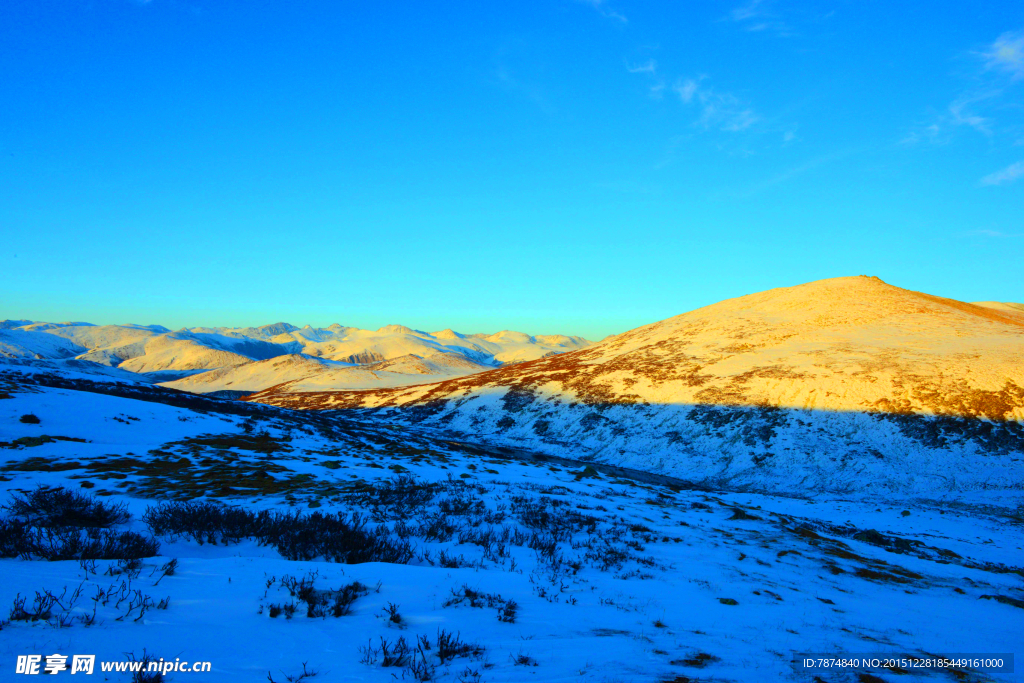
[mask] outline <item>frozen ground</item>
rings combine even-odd
[[[133,517],[113,528],[151,535],[146,511],[176,500],[206,501],[258,511],[361,514],[377,552],[398,562],[334,563],[311,555],[322,537],[284,547],[254,533],[227,540],[219,527],[158,526],[159,552],[134,568],[116,560],[0,559],[0,619],[20,594],[30,607],[37,591],[66,592],[47,620],[7,622],[0,633],[0,680],[16,680],[15,659],[22,654],[96,654],[98,660],[123,660],[126,653],[213,662],[210,674],[170,673],[167,680],[254,681],[299,679],[305,663],[313,681],[710,681],[817,680],[792,665],[797,653],[919,655],[1015,652],[1024,657],[1024,529],[1019,509],[997,505],[791,497],[693,489],[616,477],[599,467],[516,460],[431,439],[425,433],[229,402],[171,406],[149,393],[132,398],[27,384],[20,369],[0,379],[0,500],[44,486],[63,486],[127,508]],[[823,681],[1020,680],[1020,675],[951,670],[818,674]],[[369,542],[349,548],[348,560],[368,550]],[[458,638],[446,648],[438,640],[447,634]],[[162,576],[172,558],[178,561],[172,575]],[[28,413],[39,418],[38,425],[19,421]],[[399,638],[411,648],[403,658]]]

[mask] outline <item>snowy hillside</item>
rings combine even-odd
[[[319,358],[353,364],[367,364],[412,355],[423,357],[444,353],[460,353],[468,358],[493,365],[534,360],[545,356],[583,348],[591,343],[584,339],[560,335],[539,335],[535,337],[523,333],[504,331],[492,335],[476,334],[467,335],[448,330],[432,333],[417,331],[401,325],[388,325],[376,330],[364,330],[334,324],[326,328],[296,327],[283,322],[258,328],[192,328],[191,333],[223,334],[230,337],[263,339],[291,352]]]
[[[253,392],[273,386],[295,391],[362,389],[416,385],[493,369],[493,365],[487,365],[473,361],[459,353],[449,352],[437,352],[425,358],[410,354],[386,360],[359,365],[296,354],[221,369],[162,384],[167,387],[197,393],[209,393],[219,391],[236,391]]]
[[[248,362],[254,358],[266,358],[283,352],[277,346],[261,341],[228,337],[216,334],[196,335],[186,332],[172,332],[159,325],[96,326],[82,323],[67,324],[32,323],[0,331],[0,357],[17,358],[35,358],[45,360],[71,357],[136,373],[170,372],[176,378],[194,371]]]
[[[251,400],[295,408],[371,409],[383,419],[437,427],[475,439],[670,474],[702,484],[776,491],[860,491],[940,497],[983,496],[994,490],[1019,498],[1024,478],[1024,313],[987,308],[892,287],[876,278],[856,277],[820,281],[733,299],[618,335],[576,352],[425,386],[349,392],[301,392],[285,384],[253,395]]]
[[[86,348],[72,341],[38,331],[13,328],[0,329],[0,358],[47,359],[57,359],[74,357],[85,352]]]
[[[20,320],[0,323],[0,357],[47,360],[75,358],[140,374],[142,379],[200,393],[227,390],[254,391],[294,380],[308,380],[302,387],[341,389],[400,386],[436,381],[478,372],[504,364],[528,361],[585,347],[590,343],[581,338],[556,335],[532,337],[523,333],[503,331],[493,335],[463,335],[447,329],[434,335],[391,324],[373,332],[334,324],[327,328],[297,327],[284,322],[255,328],[192,328],[173,332],[159,325],[98,326],[85,323],[43,323]],[[337,372],[347,366],[366,366],[349,372]],[[278,358],[285,360],[269,363],[265,361]]]
[[[879,502],[814,495],[785,497],[696,489],[677,481],[599,465],[539,458],[437,438],[430,430],[347,419],[334,412],[283,410],[259,404],[223,401],[48,367],[0,367],[0,525],[0,680],[17,680],[17,657],[61,655],[95,655],[96,680],[147,680],[106,669],[150,658],[170,664],[209,662],[208,672],[169,672],[166,681],[403,681],[482,682],[526,681],[637,682],[815,680],[800,664],[807,656],[873,653],[907,659],[1019,652],[1024,622],[1019,511],[999,507]],[[823,673],[819,679],[838,682],[909,680],[1019,680],[1020,675],[986,674],[970,663],[936,674],[899,663]]]

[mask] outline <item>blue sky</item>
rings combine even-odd
[[[0,6],[0,317],[187,325],[342,324],[370,328],[393,322],[428,330],[558,332],[598,338],[727,298],[828,277],[871,273],[899,286],[964,300],[1024,301],[1024,5],[1018,2],[658,2],[561,0],[478,3],[237,2],[229,0],[9,0]]]

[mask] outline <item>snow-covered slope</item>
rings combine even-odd
[[[174,333],[159,325],[114,325],[98,326],[85,323],[62,324],[44,323],[30,323],[0,331],[0,355],[18,358],[56,359],[72,357],[137,373],[171,371],[180,376],[190,371],[229,366],[286,353],[286,349],[265,341],[214,334],[194,334],[186,331]]]
[[[256,390],[295,380],[309,380],[300,388],[341,389],[400,386],[441,380],[489,369],[503,364],[527,361],[588,346],[586,339],[561,335],[536,336],[507,331],[491,335],[463,335],[447,329],[434,335],[391,324],[373,332],[335,324],[325,328],[302,327],[282,322],[255,328],[192,328],[173,332],[159,325],[94,326],[87,323],[45,323],[20,320],[0,322],[0,357],[45,359],[74,358],[147,375],[154,382],[182,380],[171,386],[189,391]],[[352,365],[366,366],[358,370],[338,371]],[[274,363],[264,361],[287,356],[296,356]]]
[[[148,384],[152,382],[152,377],[147,375],[140,375],[123,369],[76,358],[56,359],[37,359],[9,358],[0,363],[0,372],[43,373],[52,373],[69,374],[81,378],[89,377],[95,380]]]
[[[335,325],[328,328],[296,327],[279,324],[273,335],[266,331],[266,338],[283,348],[298,349],[302,352],[268,362],[251,363],[191,376],[165,385],[174,388],[201,393],[224,390],[259,390],[287,384],[287,391],[340,390],[390,387],[423,384],[484,371],[499,365],[527,361],[585,347],[590,343],[581,338],[558,335],[532,337],[522,333],[502,332],[492,335],[464,335],[448,330],[431,334],[396,325],[389,325],[373,331]],[[225,329],[220,333],[232,335],[250,331]]]
[[[0,680],[19,681],[18,659],[41,655],[40,675],[51,656],[95,655],[93,681],[158,680],[111,669],[147,655],[168,665],[166,681],[240,681],[504,683],[516,682],[657,683],[696,681],[830,681],[1017,681],[1021,675],[985,673],[975,661],[937,670],[926,662],[973,652],[995,659],[1020,650],[1024,613],[1020,563],[1024,532],[1015,509],[821,496],[785,497],[689,488],[673,480],[574,462],[547,460],[435,439],[424,430],[352,421],[332,412],[278,410],[264,405],[212,399],[143,385],[105,384],[73,372],[0,367],[0,506],[0,605]],[[62,487],[86,506],[124,506],[118,518],[94,526],[95,511],[53,525],[62,506],[14,505],[16,500],[32,501]],[[858,658],[853,670],[819,672],[803,668],[808,655]],[[868,652],[916,663],[861,662]],[[173,669],[201,662],[211,665],[200,672]]]
[[[253,392],[274,386],[287,391],[305,391],[394,387],[428,383],[489,370],[494,366],[478,363],[456,352],[436,352],[425,358],[411,354],[368,364],[360,365],[295,354],[258,362],[253,362],[195,375],[161,384],[166,387],[198,393],[205,393],[224,390]]]
[[[298,354],[290,354],[261,361],[255,361],[223,368],[195,375],[176,381],[163,383],[162,386],[198,393],[205,393],[217,391],[253,391],[285,382],[302,379],[310,376],[321,375],[343,364]]]
[[[413,355],[423,358],[441,353],[459,353],[471,359],[492,365],[533,360],[549,355],[575,350],[590,344],[584,338],[560,335],[532,336],[523,333],[503,331],[492,335],[475,334],[465,335],[449,330],[433,333],[417,331],[401,325],[388,325],[374,331],[333,325],[328,328],[304,327],[273,336],[271,340],[278,344],[296,343],[303,354],[349,363],[366,364]]]
[[[820,281],[732,299],[619,335],[579,351],[439,383],[393,390],[295,393],[286,385],[255,394],[250,400],[297,408],[384,408],[387,418],[437,426],[473,437],[658,471],[705,483],[781,490],[868,490],[954,496],[991,489],[1020,492],[1024,475],[1024,316],[897,288],[875,278],[861,276]]]
[[[86,349],[73,341],[42,332],[7,328],[9,329],[0,329],[0,358],[22,358],[51,359],[68,358],[83,353]]]

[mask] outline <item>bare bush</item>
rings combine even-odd
[[[394,625],[400,627],[404,626],[403,619],[399,611],[399,606],[390,602],[384,607],[383,613],[387,618],[388,625]]]
[[[318,589],[314,584],[319,575],[315,570],[300,578],[285,575],[280,581],[282,587],[286,589],[291,597],[306,605],[306,616],[310,618],[324,618],[328,616],[341,617],[351,613],[352,605],[357,599],[369,593],[370,588],[357,581],[343,586],[337,589]],[[294,602],[285,605],[271,604],[268,607],[270,617],[275,618],[283,613],[290,619],[298,608]],[[271,579],[267,583],[268,590],[275,581]]]
[[[150,663],[157,662],[158,658],[150,654],[144,649],[141,659],[137,659],[134,653],[126,653],[127,659],[132,662],[141,662],[141,667],[132,673],[131,683],[162,683],[164,679],[163,673],[158,670],[149,671]]]
[[[308,667],[308,662],[302,662],[302,671],[293,675],[289,675],[282,672],[283,680],[287,683],[297,683],[306,679],[314,677],[318,675],[319,671]],[[267,679],[269,683],[276,683],[276,682],[271,673],[268,671]]]
[[[143,518],[154,534],[190,537],[201,543],[235,543],[245,538],[276,547],[283,556],[291,560],[310,560],[322,558],[330,561],[349,564],[377,561],[405,564],[415,556],[411,544],[395,535],[382,526],[368,527],[365,518],[358,514],[345,515],[316,512],[309,514],[262,511],[258,512],[206,502],[172,502],[148,508]]]
[[[54,606],[58,603],[57,598],[48,591],[36,591],[32,606],[27,606],[27,598],[17,595],[9,615],[9,620],[13,622],[22,621],[26,622],[47,621],[51,618]]]
[[[439,482],[420,482],[410,475],[401,475],[393,479],[369,486],[347,496],[349,502],[371,510],[374,518],[378,520],[400,518],[422,509],[434,499],[444,488],[444,484]]]
[[[479,656],[483,653],[484,649],[481,645],[466,642],[461,640],[459,633],[453,634],[442,629],[439,629],[437,637],[437,646],[436,653],[442,665],[456,658],[461,657]]]
[[[406,641],[404,637],[400,637],[393,643],[381,637],[381,644],[380,648],[381,664],[384,667],[404,667],[410,662],[411,649]]]
[[[109,528],[114,525],[128,522],[131,518],[124,504],[114,504],[100,501],[89,495],[62,487],[52,488],[41,486],[28,493],[12,495],[10,503],[5,508],[15,516],[35,526],[60,527],[90,527]]]
[[[68,560],[129,560],[155,556],[159,549],[159,544],[155,539],[130,531],[118,532],[97,528],[44,527],[46,528],[25,528],[23,534],[17,541],[20,545],[18,555],[26,559],[37,558],[51,561]]]
[[[334,594],[332,605],[332,615],[336,617],[344,616],[351,613],[351,605],[360,597],[367,594],[369,590],[366,586],[357,581],[338,589]]]
[[[0,558],[24,557],[28,555],[30,528],[27,523],[12,519],[0,519]]]

